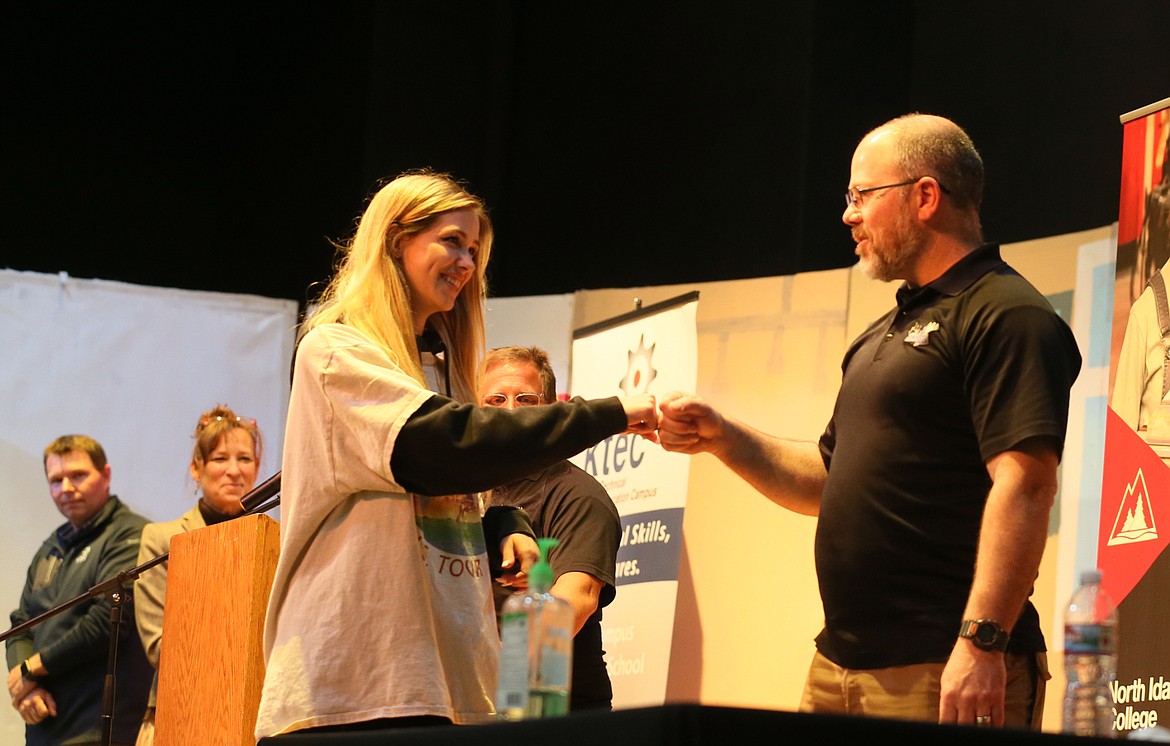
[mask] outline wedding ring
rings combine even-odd
[[[991,715],[980,715],[975,717],[975,724],[978,726],[985,726],[991,724]]]

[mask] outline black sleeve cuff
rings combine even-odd
[[[482,521],[491,578],[496,578],[502,574],[502,554],[500,545],[503,539],[510,534],[521,533],[536,539],[535,532],[527,513],[518,507],[510,506],[492,506],[487,509]]]

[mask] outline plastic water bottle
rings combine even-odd
[[[508,598],[502,608],[500,625],[502,645],[496,708],[502,719],[516,720],[564,715],[568,712],[572,661],[574,613],[570,604],[549,594],[553,581],[552,569],[547,560],[547,551],[558,543],[555,539],[538,539],[540,559],[529,572],[529,588]]]
[[[1063,729],[1066,733],[1110,738],[1115,737],[1111,684],[1116,678],[1118,617],[1116,607],[1101,585],[1101,573],[1095,569],[1082,573],[1080,586],[1072,597],[1065,616],[1065,670],[1068,682],[1064,702]]]

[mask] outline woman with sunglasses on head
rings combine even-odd
[[[173,536],[234,518],[244,511],[240,500],[254,487],[262,448],[261,438],[255,420],[240,417],[225,405],[218,405],[200,416],[195,429],[195,443],[189,469],[199,497],[196,505],[179,518],[168,522],[147,524],[143,530],[138,562],[142,564],[169,551]],[[135,585],[135,620],[148,658],[157,670],[143,723],[136,746],[150,746],[154,739],[154,721],[168,564],[164,562],[144,572]]]
[[[622,431],[653,433],[656,421],[653,397],[568,402],[516,412],[474,406],[475,376],[484,345],[485,274],[492,249],[493,231],[483,203],[447,175],[418,171],[398,177],[374,194],[314,315],[308,319],[296,355],[283,458],[281,552],[268,609],[265,639],[267,667],[256,732],[257,738],[308,730],[359,730],[407,725],[483,722],[493,716],[498,646],[488,568],[488,551],[499,547],[504,567],[515,573],[517,559],[532,562],[534,544],[481,524],[482,492],[562,459]]]

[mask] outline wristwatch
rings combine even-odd
[[[1006,652],[1010,636],[1008,632],[996,621],[988,619],[962,620],[958,637],[968,639],[980,650]]]
[[[32,674],[28,666],[28,660],[26,659],[20,663],[20,670],[22,677],[30,681],[39,682],[41,678],[33,674]]]

